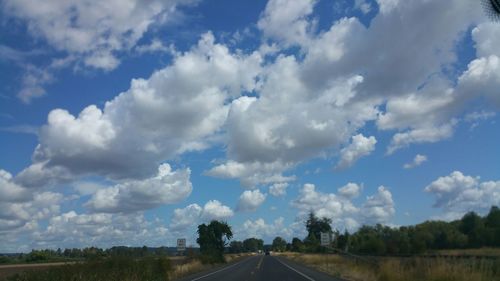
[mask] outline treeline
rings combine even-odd
[[[264,242],[262,239],[252,238],[248,238],[250,239],[246,239],[243,241],[237,241],[235,240],[230,242],[228,249],[229,253],[241,253],[256,252],[264,250]]]
[[[11,263],[25,263],[48,262],[74,260],[89,260],[110,257],[129,257],[133,258],[154,257],[160,257],[175,254],[176,248],[162,247],[153,248],[144,246],[142,247],[135,247],[117,246],[107,249],[103,249],[95,247],[89,247],[81,249],[76,248],[68,249],[59,249],[55,250],[49,249],[37,250],[33,250],[29,253],[23,254],[25,253],[10,255],[0,256],[0,264]]]
[[[352,234],[346,233],[337,235],[334,245],[338,248],[361,254],[394,255],[421,254],[430,250],[453,249],[461,249],[487,247],[500,247],[500,209],[493,205],[487,215],[482,217],[473,212],[466,213],[461,219],[450,222],[436,221],[429,221],[413,226],[405,226],[397,228],[392,228],[380,225],[372,226],[363,226],[356,232]]]
[[[428,221],[412,226],[404,226],[397,228],[393,228],[379,224],[374,226],[363,226],[354,233],[333,231],[330,226],[331,220],[324,218],[317,218],[312,212],[309,216],[306,225],[308,236],[302,240],[296,237],[292,239],[291,243],[287,243],[286,249],[296,252],[323,252],[328,249],[321,247],[319,241],[321,232],[331,232],[333,239],[331,247],[352,253],[374,255],[407,255],[420,254],[435,250],[452,249],[465,249],[485,247],[500,247],[500,209],[494,205],[486,216],[482,217],[473,212],[467,213],[459,220],[449,222],[439,221]],[[283,239],[279,237],[275,239]]]

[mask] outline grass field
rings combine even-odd
[[[468,249],[446,250],[441,250],[437,251],[437,254],[451,256],[479,256],[496,257],[500,257],[500,248],[481,248],[479,249]]]
[[[374,263],[366,262],[331,254],[306,254],[286,253],[285,256],[297,262],[310,266],[333,276],[355,281],[467,281],[500,281],[500,260],[484,259],[479,259],[427,258],[423,257],[405,258],[377,258]]]
[[[69,280],[76,281],[155,281],[176,280],[188,275],[215,267],[221,265],[209,265],[203,264],[196,258],[173,257],[155,258],[147,258],[137,259],[121,257],[116,257],[107,259],[83,262],[61,263],[25,264],[9,265],[4,265],[0,266],[0,280],[17,281],[65,281]],[[249,254],[231,254],[225,256],[226,262],[234,262]]]

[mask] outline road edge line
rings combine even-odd
[[[213,272],[207,274],[196,278],[195,279],[191,279],[191,281],[194,281],[199,280],[212,275],[225,270],[233,267],[248,260],[253,257],[249,257],[248,259],[245,259],[241,261],[231,265],[225,267]]]
[[[315,281],[314,279],[292,267],[281,261],[280,259],[276,258],[276,260],[277,260],[282,264],[292,270],[299,274],[305,278],[311,281]]]

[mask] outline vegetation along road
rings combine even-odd
[[[343,279],[336,279],[328,275],[290,261],[281,257],[259,255],[247,258],[237,263],[226,266],[221,268],[206,272],[200,273],[181,279],[181,281],[207,281],[211,280],[224,281],[234,281],[232,280],[243,281],[274,280],[291,281],[320,281],[327,280],[340,281]]]

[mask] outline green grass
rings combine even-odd
[[[159,257],[151,257],[136,259],[128,257],[111,257],[90,261],[80,262],[47,268],[40,269],[32,268],[21,273],[9,277],[5,280],[12,281],[158,281],[175,280],[201,271],[220,266],[220,264],[203,264],[199,257],[175,258]],[[249,255],[247,254],[229,254],[224,256],[227,263],[237,261]]]
[[[124,258],[116,257],[106,259],[79,263],[68,265],[37,271],[29,271],[6,278],[9,281],[164,281],[169,280],[169,273],[172,269],[169,258],[146,258],[138,260],[130,258]]]

